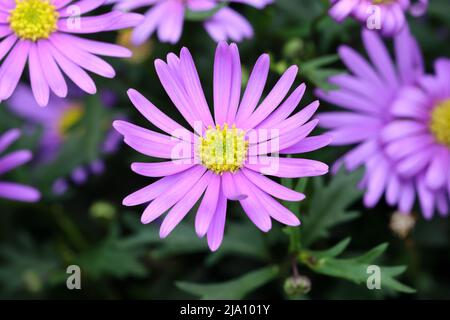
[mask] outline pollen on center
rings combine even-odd
[[[200,138],[198,153],[201,164],[217,174],[222,174],[225,172],[230,172],[234,173],[242,167],[246,159],[249,142],[245,138],[245,132],[234,125],[230,127],[226,123],[222,126],[218,125],[214,127],[209,126],[204,136]]]
[[[16,6],[10,13],[8,20],[10,27],[19,38],[29,40],[35,41],[48,38],[57,28],[57,23],[59,16],[59,14],[54,5],[48,0],[16,0]]]

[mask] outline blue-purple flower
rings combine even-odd
[[[71,97],[63,99],[52,95],[46,108],[39,108],[33,96],[32,90],[27,85],[18,85],[16,91],[8,101],[7,106],[12,113],[24,120],[26,124],[25,128],[42,130],[39,148],[36,158],[37,164],[47,164],[51,163],[57,159],[64,143],[72,128],[78,124],[85,115],[85,106],[83,102],[84,93],[79,90],[73,89]],[[56,194],[63,194],[68,188],[70,181],[78,185],[85,183],[91,174],[96,175],[102,174],[104,170],[104,164],[102,159],[96,159],[90,163],[78,166],[73,169],[69,177],[59,177],[53,184],[53,192]],[[118,149],[121,138],[116,131],[112,129],[108,131],[101,147],[100,153],[105,156],[114,152]],[[102,101],[102,105],[107,108],[112,107],[115,103],[116,99],[115,95],[107,91],[101,91],[100,96]]]
[[[210,112],[194,62],[189,51],[183,47],[179,56],[169,53],[167,61],[156,60],[155,65],[159,78],[165,90],[193,131],[187,129],[167,116],[135,90],[129,90],[128,94],[135,107],[162,132],[152,131],[124,121],[114,121],[114,128],[124,136],[124,142],[141,153],[150,157],[164,159],[158,162],[132,164],[132,171],[144,176],[162,178],[124,199],[124,205],[131,206],[149,203],[141,218],[142,223],[150,223],[168,212],[161,225],[160,236],[164,238],[174,229],[196,204],[200,202],[196,215],[195,230],[200,237],[207,235],[209,247],[214,251],[220,246],[224,232],[228,201],[239,201],[250,220],[265,233],[271,229],[273,219],[290,226],[298,226],[300,222],[297,216],[273,198],[289,201],[301,201],[306,196],[287,188],[265,176],[292,178],[323,175],[328,172],[328,166],[322,162],[294,157],[280,157],[279,155],[291,155],[320,149],[330,143],[330,137],[325,135],[308,137],[319,121],[311,119],[319,105],[317,100],[296,113],[295,109],[301,100],[306,88],[303,83],[287,96],[299,70],[296,66],[289,67],[268,95],[260,102],[268,74],[270,63],[268,54],[263,54],[257,61],[250,76],[247,86],[241,98],[241,64],[237,45],[220,42],[216,50],[213,86],[214,115]]]
[[[339,47],[339,55],[351,73],[334,76],[329,81],[339,89],[326,92],[317,90],[318,97],[340,107],[345,111],[322,113],[319,117],[322,127],[329,129],[328,133],[334,137],[332,144],[340,146],[351,145],[357,145],[337,162],[337,166],[343,164],[350,171],[354,170],[361,166],[365,167],[365,175],[361,185],[366,191],[364,199],[365,206],[374,207],[385,193],[387,202],[391,205],[398,205],[401,211],[405,213],[411,212],[415,201],[417,180],[414,176],[402,174],[398,169],[396,158],[392,158],[392,153],[403,154],[405,149],[388,149],[384,138],[390,129],[395,117],[392,111],[407,88],[416,85],[424,74],[422,57],[416,42],[406,28],[394,38],[394,44],[395,64],[379,35],[373,31],[364,30],[362,34],[364,43],[370,62],[350,47],[346,46]],[[422,204],[425,200],[419,191],[419,197]],[[402,104],[406,109],[413,106]],[[412,132],[404,131],[407,136]]]
[[[154,32],[156,32],[160,41],[172,43],[177,43],[181,36],[184,22],[187,11],[200,13],[203,12],[213,12],[212,16],[204,21],[204,27],[209,34],[215,41],[230,40],[238,42],[253,36],[253,29],[247,20],[241,15],[234,10],[226,6],[227,2],[233,2],[246,4],[261,9],[274,1],[272,0],[111,0],[117,3],[116,8],[124,10],[133,10],[145,7],[150,7],[146,13],[144,19],[134,30],[132,36],[132,41],[134,45],[140,45],[149,39]]]
[[[396,170],[400,176],[406,179],[413,179],[415,182],[423,213],[426,218],[431,218],[437,209],[443,216],[448,214],[450,187],[450,59],[438,59],[435,64],[435,74],[421,76],[417,84],[403,88],[399,93],[391,108],[392,121],[382,131],[382,139],[385,144],[386,153],[395,164]]]
[[[98,56],[123,57],[128,57],[132,54],[128,49],[116,45],[80,37],[79,35],[96,33],[133,27],[141,21],[142,16],[137,14],[114,11],[96,16],[84,16],[102,6],[107,0],[83,0],[79,1],[63,0],[1,0],[0,5],[0,101],[8,99],[12,95],[20,80],[28,63],[30,81],[34,96],[40,106],[47,106],[51,92],[62,99],[68,95],[68,88],[65,76],[73,81],[76,85],[89,94],[96,94],[96,85],[87,71],[112,79],[115,75],[113,67]]]

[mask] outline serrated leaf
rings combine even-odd
[[[160,239],[157,225],[144,225],[140,223],[140,221],[131,215],[125,215],[125,221],[128,227],[132,228],[134,234],[124,239],[123,244],[127,246],[154,245],[151,251],[151,255],[156,258],[162,258],[182,254],[197,253],[209,251],[205,241],[197,237],[192,227],[185,222],[180,223],[177,227],[166,239]]]
[[[347,173],[342,170],[332,177],[328,185],[324,185],[324,178],[319,178],[313,179],[313,192],[309,200],[309,210],[302,217],[301,239],[303,247],[308,247],[313,243],[319,239],[327,237],[330,229],[337,225],[354,219],[358,217],[360,213],[353,211],[349,211],[347,208],[362,196],[362,191],[357,188],[357,184],[360,180],[362,175],[362,171],[358,171]]]
[[[343,240],[331,248],[326,250],[320,251],[314,251],[314,256],[317,258],[328,257],[326,258],[334,257],[338,256],[344,252],[350,243],[352,238],[348,237]]]
[[[158,233],[157,226],[151,225],[143,225],[131,215],[126,214],[124,219],[128,227],[132,228],[134,234],[123,240],[123,244],[128,246],[139,245],[155,245],[151,252],[152,256],[156,258],[162,258],[175,255],[206,252],[210,252],[205,239],[198,238],[193,227],[190,223],[185,221],[180,223],[174,231],[166,239],[160,239]],[[231,222],[227,224],[223,242],[221,248],[216,252],[210,254],[206,259],[206,263],[211,266],[218,262],[223,258],[230,255],[239,256],[243,256],[259,260],[266,260],[270,257],[264,242],[263,236],[253,224],[246,222]]]
[[[131,245],[125,241],[128,239],[120,237],[119,229],[117,225],[113,225],[108,236],[95,246],[87,251],[83,252],[75,261],[87,275],[95,279],[105,276],[109,276],[117,278],[123,278],[129,276],[143,277],[147,275],[149,271],[143,264],[141,260],[145,252],[145,248],[140,245]]]
[[[279,271],[277,267],[270,266],[256,271],[253,271],[236,279],[221,283],[211,284],[197,284],[185,282],[177,282],[176,285],[179,289],[205,300],[222,299],[227,300],[238,299],[242,299],[253,291],[269,282],[277,276]]]
[[[331,55],[328,55],[319,57],[308,61],[303,63],[302,68],[303,66],[303,70],[307,70],[307,71],[320,69],[325,66],[336,62],[339,61],[339,56],[335,54]]]
[[[218,262],[224,257],[229,255],[246,257],[247,258],[253,258],[259,260],[267,260],[270,258],[270,254],[267,249],[264,242],[264,238],[261,232],[252,224],[247,222],[241,223],[228,223],[227,229],[222,246],[218,251],[211,253],[207,260],[208,265],[212,265]]]
[[[356,263],[369,263],[373,261],[379,257],[385,252],[388,247],[388,243],[383,243],[363,254],[359,256],[349,260]]]
[[[327,68],[326,66],[339,61],[339,57],[336,55],[328,55],[320,57],[302,63],[302,70],[303,74],[306,78],[317,86],[325,90],[329,90],[333,88],[333,87],[328,80],[331,76],[342,73],[343,71],[339,69]]]
[[[371,274],[369,271],[369,266],[374,265],[375,260],[381,256],[387,250],[388,244],[382,244],[361,255],[351,258],[336,258],[349,245],[349,239],[345,239],[331,249],[324,251],[314,251],[306,250],[300,253],[299,259],[301,263],[306,265],[315,272],[329,276],[344,279],[359,284],[366,284],[368,279]],[[393,278],[403,273],[407,269],[403,266],[399,266],[389,267],[376,265],[380,268],[380,273],[381,277],[380,281],[382,290],[386,288],[405,293],[412,293],[416,291]]]

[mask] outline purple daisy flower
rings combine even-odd
[[[132,36],[132,43],[137,46],[142,44],[149,39],[154,32],[157,31],[159,40],[163,42],[177,43],[181,37],[186,10],[197,12],[213,10],[222,4],[228,2],[243,3],[261,9],[274,1],[272,0],[111,0],[118,3],[117,8],[123,10],[132,10],[143,7],[152,6],[145,15],[145,19],[134,29]],[[216,41],[228,40],[228,39],[239,42],[246,38],[251,38],[253,35],[253,29],[246,19],[235,11],[225,6],[218,9],[211,18],[207,19],[204,23],[204,27],[212,38]]]
[[[25,121],[28,128],[32,130],[38,128],[42,130],[42,134],[37,161],[38,164],[47,164],[53,162],[58,157],[63,143],[66,139],[70,129],[78,123],[84,115],[85,109],[82,98],[84,96],[83,92],[74,93],[78,91],[76,87],[72,91],[72,95],[68,98],[64,99],[51,95],[48,105],[45,109],[39,108],[33,96],[32,90],[26,85],[19,84],[14,93],[8,101],[7,106],[10,111]],[[74,168],[69,179],[78,185],[86,182],[90,174],[99,175],[103,173],[104,169],[104,163],[100,158],[91,163]],[[122,137],[115,130],[111,129],[107,133],[101,149],[101,153],[106,156],[117,151]],[[54,182],[53,187],[54,193],[59,195],[65,193],[68,187],[69,182],[67,178],[61,177]],[[116,98],[114,94],[108,91],[101,91],[100,96],[106,109],[112,106],[116,103]]]
[[[332,5],[329,13],[337,22],[341,22],[350,15],[365,25],[367,29],[378,30],[385,36],[392,36],[399,33],[405,27],[406,23],[405,13],[408,11],[415,16],[420,16],[426,12],[428,5],[428,0],[417,0],[415,4],[413,0],[331,0]]]
[[[385,192],[387,202],[391,205],[398,205],[401,212],[408,213],[412,210],[417,192],[426,217],[432,214],[431,199],[437,199],[441,213],[447,213],[447,205],[444,205],[445,193],[444,183],[447,183],[448,171],[436,181],[431,182],[436,176],[436,167],[444,164],[445,156],[440,160],[432,161],[432,152],[446,148],[433,139],[433,131],[442,132],[444,125],[438,129],[432,129],[425,123],[418,123],[404,118],[426,116],[421,119],[425,122],[430,120],[429,109],[444,110],[438,106],[445,105],[445,80],[441,66],[440,77],[435,80],[424,76],[422,56],[416,42],[406,28],[394,38],[396,65],[392,60],[380,37],[373,31],[363,30],[363,43],[370,58],[371,64],[351,48],[344,46],[339,49],[340,57],[352,74],[339,75],[331,78],[330,82],[340,88],[329,92],[317,91],[318,96],[331,103],[348,110],[344,112],[330,112],[319,115],[321,126],[330,130],[334,145],[349,145],[358,144],[355,148],[342,157],[336,165],[343,163],[348,170],[354,170],[361,166],[365,166],[365,174],[361,186],[367,189],[364,200],[366,207],[374,207]],[[425,93],[420,93],[420,89],[411,89],[420,82],[428,84],[427,89],[441,92],[427,99]],[[434,190],[439,189],[433,198],[424,186],[433,186]],[[420,157],[410,151],[421,147]],[[424,171],[431,175],[426,179],[430,184],[424,183]],[[426,108],[420,107],[419,103],[429,103]],[[434,168],[425,171],[427,163]],[[425,138],[423,130],[428,130]],[[434,144],[427,145],[427,141]]]
[[[270,65],[269,56],[264,53],[257,61],[250,76],[247,87],[241,99],[241,65],[237,45],[220,42],[215,54],[213,87],[214,117],[210,111],[189,49],[183,48],[179,57],[172,53],[168,55],[167,62],[156,60],[155,65],[158,76],[165,90],[181,114],[192,128],[193,133],[168,117],[136,91],[131,88],[128,92],[130,99],[143,116],[164,133],[155,132],[124,121],[115,121],[113,125],[124,137],[124,141],[131,147],[147,156],[170,160],[150,163],[132,163],[132,171],[144,176],[163,178],[128,196],[123,202],[127,207],[150,202],[140,219],[144,223],[149,223],[159,218],[164,212],[169,211],[161,225],[160,237],[166,237],[204,195],[196,215],[195,230],[200,237],[207,235],[210,250],[217,250],[222,241],[226,217],[228,199],[239,201],[246,214],[257,227],[266,233],[271,227],[271,218],[289,226],[297,226],[301,223],[296,216],[272,197],[288,201],[301,201],[306,196],[287,188],[265,176],[292,178],[323,175],[328,172],[328,166],[320,162],[301,158],[279,157],[279,154],[294,154],[312,151],[326,146],[330,141],[330,137],[325,135],[308,137],[319,121],[311,119],[320,104],[317,100],[291,116],[305,92],[305,85],[301,84],[285,99],[296,77],[298,68],[294,65],[284,73],[270,93],[259,103],[264,89]]]
[[[37,202],[40,198],[40,193],[34,188],[19,184],[0,180],[0,198],[3,198],[25,202]],[[31,152],[27,150],[19,150],[0,157],[0,176],[18,167],[31,160],[32,156]],[[0,136],[0,154],[4,152],[8,147],[18,139],[20,135],[20,131],[16,129],[13,129]]]
[[[36,127],[42,128],[42,137],[40,141],[39,152],[37,156],[38,161],[46,163],[52,161],[57,157],[60,147],[63,142],[68,129],[82,117],[82,107],[79,102],[73,100],[68,98],[64,99],[51,95],[47,107],[43,109],[39,107],[33,95],[31,88],[23,84],[19,84],[15,91],[6,104],[7,108],[14,114],[25,121],[28,128],[33,131]]]
[[[89,71],[104,77],[111,78],[115,76],[115,72],[112,66],[96,55],[119,57],[128,57],[132,54],[128,49],[112,44],[82,38],[73,34],[86,34],[102,32],[132,27],[139,23],[142,17],[137,14],[128,14],[117,11],[97,16],[86,17],[82,16],[102,6],[106,0],[83,0],[79,1],[67,0],[5,0],[0,3],[0,61],[2,60],[0,71],[0,101],[8,99],[13,93],[28,61],[28,66],[31,84],[35,98],[40,106],[47,106],[51,90],[58,98],[67,96],[68,89],[63,73],[84,91],[93,95],[96,91],[96,87],[94,82],[85,70]]]
[[[401,90],[397,98],[392,105],[391,112],[393,118],[389,125],[383,130],[382,135],[383,140],[386,144],[386,153],[395,163],[397,172],[403,177],[415,180],[417,190],[423,213],[426,218],[431,218],[436,208],[443,216],[448,214],[450,187],[450,59],[438,59],[435,65],[435,76],[426,75],[420,78],[416,86],[409,86]]]

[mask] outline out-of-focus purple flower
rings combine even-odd
[[[32,90],[26,85],[19,84],[15,92],[11,97],[6,104],[10,111],[22,119],[28,124],[42,129],[42,137],[40,141],[40,149],[37,158],[40,162],[49,162],[54,160],[58,155],[61,145],[68,130],[82,118],[84,112],[82,105],[77,100],[69,99],[63,99],[52,95],[50,99],[47,107],[43,109],[39,107],[33,96]]]
[[[66,193],[69,188],[70,181],[71,182],[76,185],[81,185],[85,184],[88,180],[90,175],[98,176],[104,173],[105,169],[105,165],[102,160],[98,159],[86,165],[80,166],[75,168],[70,174],[70,178],[66,178],[62,177],[54,181],[52,188],[53,194],[60,196]]]
[[[37,202],[40,198],[40,193],[34,188],[20,184],[9,182],[5,182],[0,179],[0,198],[3,198],[25,202]],[[6,173],[22,165],[31,160],[32,156],[31,152],[27,150],[19,150],[0,157],[0,177]],[[0,136],[0,155],[13,143],[20,137],[20,131],[16,129],[13,129]]]
[[[135,90],[130,89],[128,93],[132,102],[142,115],[164,133],[155,132],[124,121],[114,121],[114,128],[124,136],[125,143],[145,155],[168,160],[162,162],[142,163],[133,163],[131,169],[142,176],[161,177],[158,181],[130,195],[123,201],[124,205],[133,206],[150,202],[140,219],[144,223],[150,223],[168,211],[160,230],[160,236],[164,238],[176,227],[203,195],[196,217],[195,229],[200,238],[207,235],[210,250],[217,250],[222,241],[226,217],[228,200],[239,201],[247,215],[258,228],[265,232],[271,229],[272,218],[286,225],[295,226],[301,224],[296,216],[272,197],[288,201],[301,201],[306,196],[287,188],[268,178],[264,175],[288,178],[293,178],[322,175],[328,172],[328,166],[320,162],[301,158],[280,157],[279,154],[297,154],[319,149],[331,142],[328,135],[308,137],[317,124],[317,120],[311,120],[319,105],[317,100],[291,116],[301,100],[306,88],[303,83],[286,98],[299,70],[295,65],[287,70],[267,96],[260,102],[270,67],[269,55],[263,54],[257,61],[249,78],[248,84],[241,100],[241,64],[237,45],[220,42],[215,54],[213,87],[214,117],[210,112],[194,62],[188,49],[183,48],[179,56],[169,54],[167,63],[161,60],[155,60],[156,71],[165,90],[179,111],[192,128],[193,132],[173,121]]]
[[[393,118],[389,125],[383,130],[382,135],[383,142],[386,143],[386,154],[394,161],[398,174],[402,177],[415,180],[417,190],[423,213],[426,218],[431,218],[436,208],[443,216],[448,214],[450,187],[450,59],[438,59],[435,64],[435,72],[434,76],[426,75],[420,78],[417,85],[404,88],[400,91],[397,98],[392,105],[391,112]]]
[[[402,31],[394,40],[396,65],[392,60],[380,37],[372,31],[364,30],[363,35],[363,42],[370,59],[370,63],[352,49],[346,46],[339,48],[340,57],[351,73],[332,77],[329,81],[340,88],[329,92],[317,91],[317,95],[322,99],[346,109],[346,112],[331,112],[318,115],[323,127],[332,130],[328,133],[334,137],[333,145],[359,145],[342,157],[338,162],[336,168],[342,163],[351,171],[364,164],[366,171],[361,186],[367,189],[364,200],[366,206],[371,207],[377,204],[384,192],[386,192],[386,200],[391,205],[398,204],[402,212],[410,212],[413,206],[415,197],[414,180],[401,178],[396,171],[394,163],[390,160],[384,149],[384,144],[381,138],[381,132],[393,119],[390,110],[400,90],[409,85],[414,84],[423,73],[422,59],[416,43],[407,30]]]
[[[74,182],[74,183],[79,185],[84,184],[87,180],[88,175],[84,167],[78,167],[74,169],[71,175],[71,177]]]
[[[94,175],[98,175],[103,174],[105,170],[105,166],[104,162],[100,160],[95,160],[97,161],[93,161],[89,166],[89,167],[91,171]]]
[[[63,178],[59,178],[53,183],[52,190],[53,194],[60,196],[66,193],[69,187],[68,184],[67,180]]]
[[[103,77],[112,78],[116,75],[111,65],[97,56],[130,57],[131,53],[128,49],[112,44],[82,38],[77,35],[110,31],[137,26],[143,17],[138,14],[115,11],[97,16],[84,17],[84,15],[102,6],[107,0],[76,1],[60,0],[24,0],[20,1],[6,0],[0,2],[0,39],[1,43],[0,60],[4,59],[1,64],[0,71],[0,101],[8,99],[13,93],[28,62],[30,80],[34,96],[40,107],[48,104],[51,90],[58,97],[66,97],[68,89],[63,73],[85,92],[92,94],[96,93],[96,85],[86,71],[90,71]]]
[[[226,6],[222,7],[223,3],[230,2],[243,3],[261,9],[274,1],[272,0],[113,0],[109,2],[117,3],[116,8],[123,10],[133,10],[138,8],[152,6],[145,15],[145,19],[134,29],[132,36],[132,41],[134,45],[139,46],[149,39],[154,32],[157,32],[159,40],[163,42],[177,43],[181,37],[186,10],[194,12],[202,12],[217,10],[212,16],[204,22],[204,27],[210,35],[215,41],[230,40],[235,41],[239,41],[253,36],[253,29],[247,20],[240,14]]]
[[[392,36],[399,33],[405,27],[406,23],[405,13],[409,11],[412,15],[417,16],[423,15],[426,11],[428,6],[428,0],[341,0],[331,0],[332,5],[329,13],[336,21],[341,22],[350,15],[365,25],[366,28],[373,30],[379,30],[384,36]]]
[[[28,86],[19,84],[15,92],[11,97],[6,104],[10,111],[25,121],[31,127],[42,130],[39,152],[37,156],[37,162],[47,164],[55,160],[58,156],[64,141],[69,133],[70,129],[80,122],[83,117],[85,112],[85,107],[82,100],[85,95],[81,92],[77,93],[75,88],[73,97],[63,99],[52,95],[46,108],[39,108],[31,90]],[[70,176],[77,185],[86,182],[89,174],[100,175],[103,171],[103,162],[99,159],[88,165],[75,168]],[[120,145],[121,137],[115,130],[112,129],[107,132],[101,148],[101,154],[106,155],[116,152]],[[101,91],[100,96],[102,104],[105,108],[111,108],[117,101],[115,94],[109,91]],[[60,176],[54,183],[53,187],[54,193],[59,195],[64,193],[68,188],[69,182]]]

